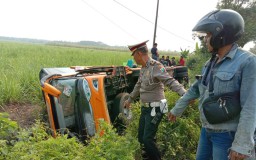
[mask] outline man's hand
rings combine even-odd
[[[175,122],[176,120],[176,116],[174,115],[170,112],[168,114],[168,120],[172,122]]]
[[[192,105],[197,101],[194,99],[189,101],[189,105]]]
[[[249,157],[246,155],[241,154],[232,150],[231,150],[228,157],[229,157],[229,160],[243,160],[244,159]]]
[[[126,75],[127,74],[131,72],[131,68],[127,66],[125,66]]]
[[[131,105],[132,104],[128,102],[128,101],[127,99],[124,103],[124,108],[125,108],[129,109]]]

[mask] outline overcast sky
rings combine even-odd
[[[87,41],[100,41],[106,44],[111,45],[125,46],[147,40],[151,40],[147,44],[152,48],[157,0],[0,0],[0,36],[16,37],[21,38],[30,38],[52,40],[73,41],[73,42],[86,40]],[[196,43],[192,38],[192,29],[199,19],[207,13],[215,9],[218,0],[159,0],[158,26],[156,36],[156,41],[160,50],[175,50],[180,51],[180,48],[185,49],[193,49]]]

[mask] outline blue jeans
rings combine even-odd
[[[157,60],[158,60],[158,56],[154,54],[152,54],[152,59]]]
[[[217,130],[219,131],[203,128],[202,128],[196,155],[196,160],[228,160],[229,149],[231,146],[234,139],[235,133],[236,132],[231,131]]]

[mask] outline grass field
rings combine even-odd
[[[77,66],[98,66],[121,65],[129,59],[131,58],[129,51],[115,50],[108,50],[85,48],[75,48],[60,46],[56,46],[40,45],[20,43],[4,42],[0,42],[0,74],[1,72],[0,81],[0,105],[8,103],[17,103],[15,102],[24,103],[38,103],[41,99],[41,93],[39,81],[39,73],[42,68],[62,67]]]
[[[79,66],[98,66],[121,65],[129,59],[132,58],[129,51],[117,50],[105,50],[93,48],[81,48],[58,46],[39,45],[7,42],[0,42],[0,102],[0,107],[6,105],[8,109],[13,104],[18,113],[16,115],[20,116],[21,111],[26,112],[23,117],[27,117],[28,121],[32,121],[33,116],[29,110],[39,105],[45,106],[42,99],[42,94],[39,81],[39,71],[43,68]],[[81,159],[135,159],[140,160],[140,148],[137,139],[137,128],[139,119],[140,107],[138,102],[133,105],[133,119],[126,130],[128,132],[123,136],[118,136],[114,129],[106,129],[105,136],[96,136],[90,140],[90,144],[84,147],[74,139],[67,139],[66,136],[59,136],[55,139],[46,133],[44,127],[37,123],[33,127],[17,132],[16,123],[7,119],[5,115],[0,112],[0,122],[1,126],[0,139],[0,159]],[[157,143],[163,154],[163,160],[195,159],[196,147],[199,135],[200,127],[199,117],[196,103],[189,106],[187,111],[183,114],[185,118],[179,118],[176,123],[170,123],[165,116],[160,126],[157,135]],[[166,99],[168,99],[170,108],[173,106],[179,97],[175,92],[166,91]],[[6,143],[6,139],[13,143]],[[26,105],[19,105],[22,103]]]

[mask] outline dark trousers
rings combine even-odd
[[[156,54],[152,54],[152,59],[157,60],[158,60],[158,58]]]
[[[152,123],[153,118],[156,118],[151,116],[151,112],[152,108],[150,107],[141,107],[141,113],[139,122],[138,135],[138,141],[143,145],[146,152],[146,154],[149,160],[161,160],[161,155],[159,150],[158,149],[154,140],[158,127],[162,119],[163,115],[163,114],[158,115],[157,120]],[[155,108],[157,114],[158,113],[160,112],[160,108],[158,107]]]

